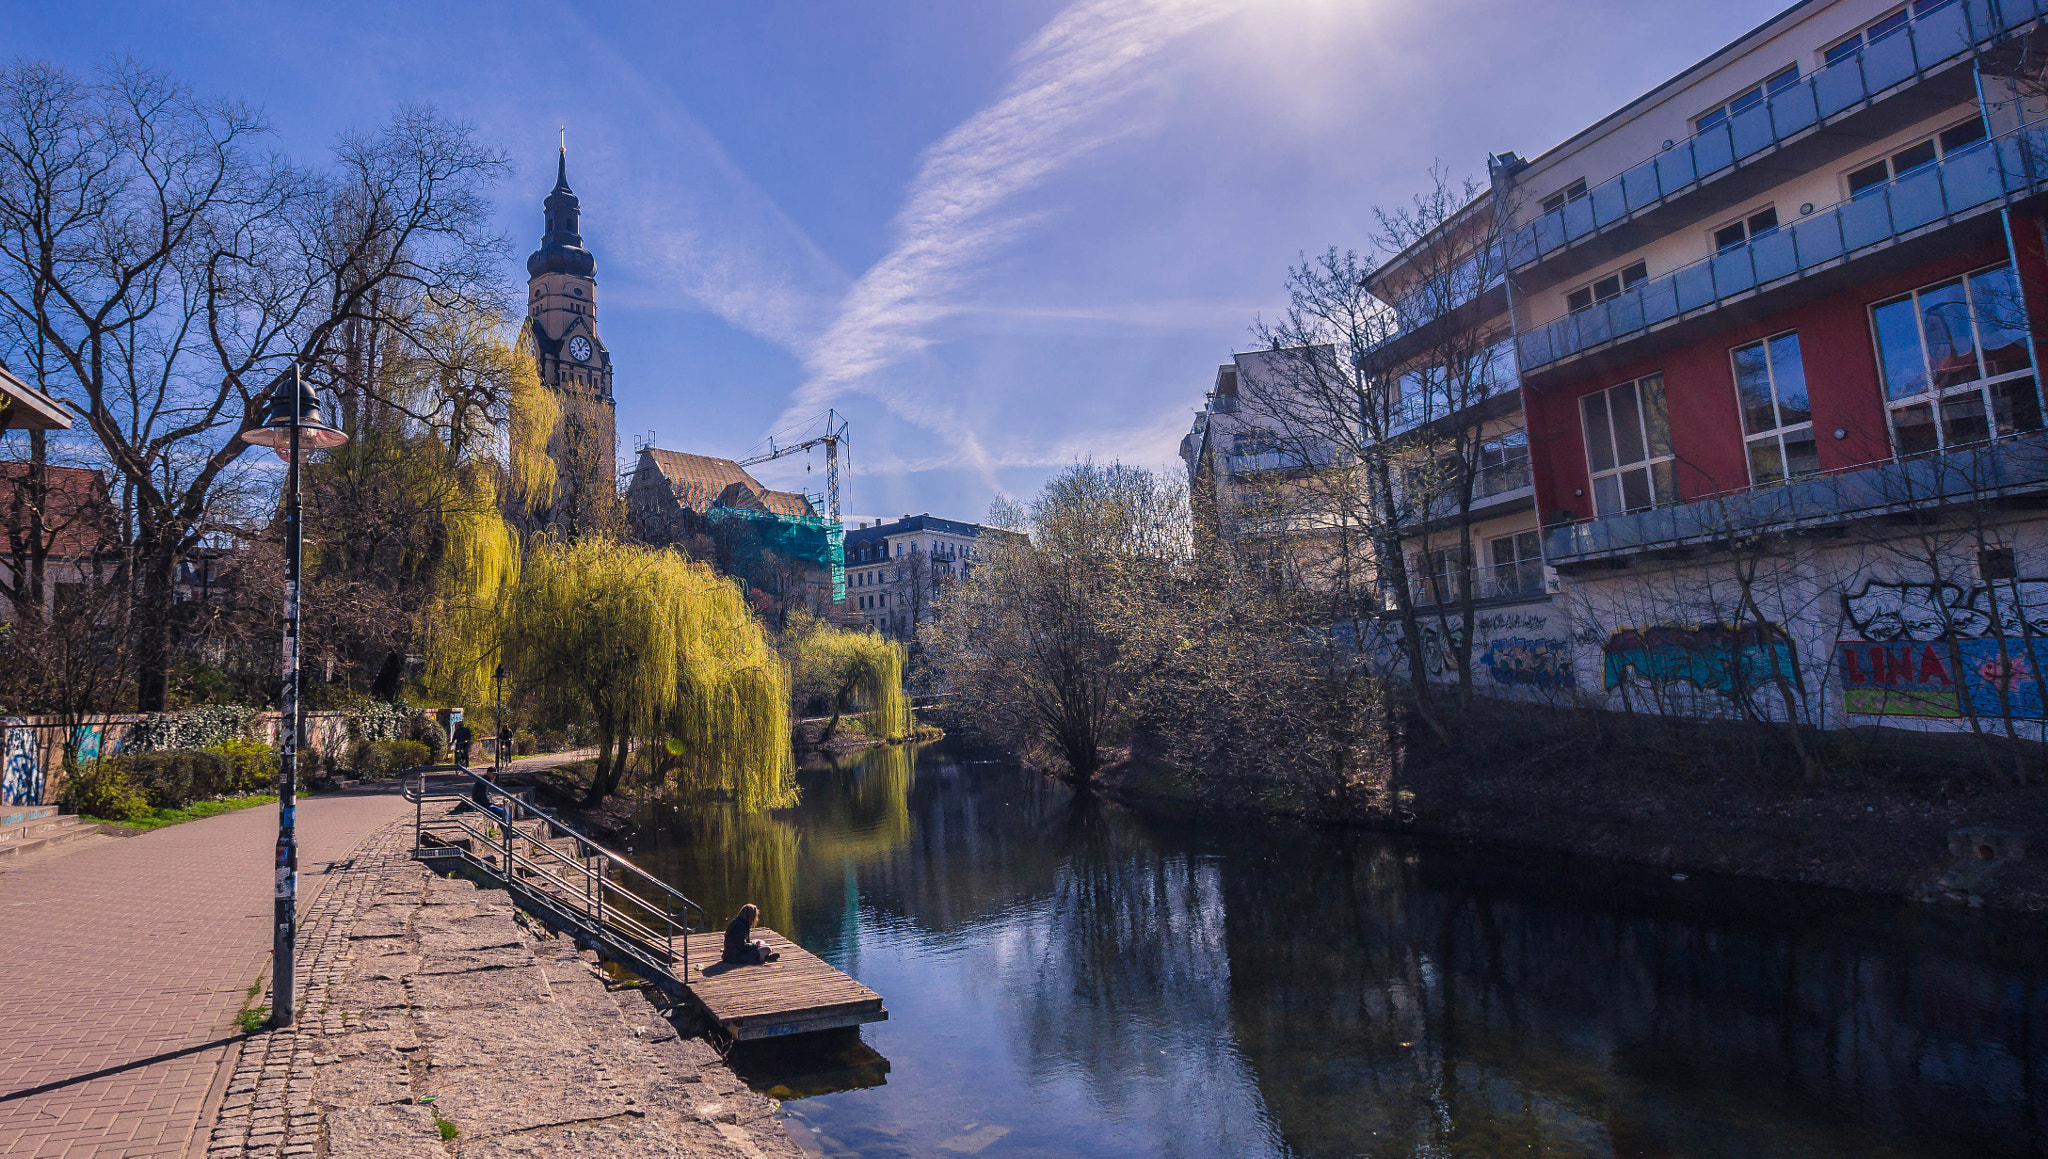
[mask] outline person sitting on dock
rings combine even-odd
[[[746,903],[727,927],[722,958],[724,962],[734,964],[761,964],[777,960],[780,955],[769,947],[765,940],[751,938],[752,929],[758,923],[759,909],[754,903]]]

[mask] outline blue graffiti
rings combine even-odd
[[[10,721],[6,733],[4,771],[0,771],[0,805],[43,805],[45,779],[39,756],[35,730],[18,721]]]

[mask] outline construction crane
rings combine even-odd
[[[842,443],[850,443],[848,423],[838,417],[834,408],[826,413],[823,433],[796,443],[779,447],[771,435],[767,452],[740,461],[740,466],[745,467],[780,459],[794,454],[805,453],[821,445],[825,448],[827,467],[827,501],[829,510],[828,537],[832,551],[833,595],[835,604],[845,598],[843,527],[839,481],[839,448]]]
[[[824,433],[797,443],[778,447],[772,435],[769,439],[769,450],[765,453],[741,460],[739,465],[745,467],[780,459],[795,454],[806,452],[821,445],[825,447],[827,463],[827,496],[830,522],[836,527],[841,523],[841,506],[839,484],[839,447],[841,443],[850,443],[847,422],[838,418],[835,410],[827,410]]]

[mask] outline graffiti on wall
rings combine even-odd
[[[1860,638],[1838,640],[1835,660],[1844,689],[1846,710],[1852,714],[1957,718],[1966,716],[2044,720],[2042,674],[2048,665],[2048,579],[2022,579],[1969,586],[1948,582],[1868,582],[1842,596],[1844,619]]]
[[[2048,668],[2048,640],[2002,637],[1905,643],[1844,640],[1837,643],[1837,662],[1844,689],[1846,710],[1852,714],[1958,718],[1964,715],[2035,720],[2044,717],[2040,672]]]
[[[1491,638],[1479,661],[1497,685],[1569,688],[1573,684],[1572,647],[1568,640],[1537,637],[1508,636]]]
[[[42,805],[45,782],[34,728],[25,727],[26,721],[8,721],[5,730],[5,747],[4,766],[0,766],[0,805]]]
[[[1739,626],[1708,624],[1697,626],[1664,625],[1616,630],[1602,646],[1604,688],[1611,691],[1632,679],[1659,685],[1687,683],[1701,690],[1732,696],[1746,693],[1784,679],[1796,688],[1803,687],[1791,641],[1781,626],[1774,624]]]

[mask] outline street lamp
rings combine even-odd
[[[284,1028],[293,1022],[297,847],[295,826],[296,750],[302,727],[299,681],[300,595],[303,547],[302,536],[301,458],[304,451],[333,449],[347,442],[348,434],[323,422],[316,396],[303,380],[297,362],[266,393],[261,425],[240,433],[241,439],[253,445],[270,447],[288,463],[286,498],[287,563],[281,697],[279,827],[275,858],[272,1027]]]

